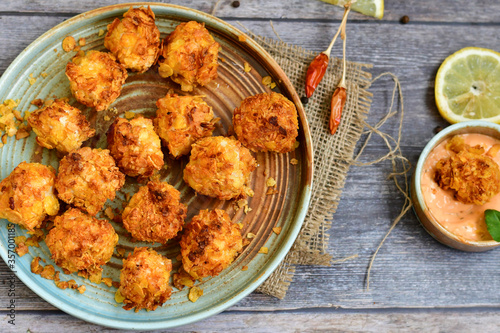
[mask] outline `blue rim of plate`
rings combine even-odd
[[[261,272],[256,279],[251,279],[236,292],[222,302],[219,302],[212,308],[190,314],[180,318],[160,320],[152,322],[132,320],[135,313],[130,313],[131,320],[122,320],[91,314],[81,307],[42,288],[39,283],[43,279],[29,272],[22,270],[15,272],[18,278],[28,287],[42,298],[54,306],[67,313],[78,318],[92,323],[119,329],[135,329],[148,330],[169,328],[184,325],[198,321],[219,313],[238,302],[253,291],[268,278],[284,258],[297,238],[306,215],[311,195],[313,169],[312,150],[312,142],[304,111],[297,94],[285,74],[281,71],[284,85],[298,107],[301,126],[304,133],[305,144],[307,153],[307,167],[305,171],[308,182],[304,187],[298,199],[297,212],[290,228],[273,257],[261,268]],[[244,34],[239,30],[217,18],[203,12],[180,6],[157,3],[146,3],[128,3],[103,7],[77,15],[54,27],[39,37],[20,53],[3,74],[0,80],[0,91],[2,86],[9,83],[9,79],[15,78],[17,66],[22,68],[24,58],[29,57],[33,51],[40,47],[54,34],[82,21],[107,13],[116,11],[119,16],[131,6],[151,6],[153,10],[164,10],[173,15],[177,15],[199,21],[210,22],[213,28],[218,29],[235,37]],[[255,51],[262,57],[279,69],[279,67],[269,54],[258,44],[252,39],[247,37],[246,44],[251,50]],[[0,241],[0,253],[4,261],[8,263],[8,243]]]

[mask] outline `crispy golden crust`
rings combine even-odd
[[[47,235],[45,241],[51,253],[51,257],[58,266],[71,272],[81,271],[93,275],[102,272],[102,265],[106,264],[111,258],[115,247],[118,241],[118,236],[110,223],[105,220],[100,220],[90,216],[75,208],[72,208],[54,219],[54,226]]]
[[[217,276],[220,272],[231,264],[237,255],[242,249],[242,239],[239,227],[233,223],[226,212],[219,209],[213,210],[202,210],[198,215],[194,216],[192,220],[186,227],[180,242],[181,251],[183,266],[184,270],[196,279],[201,279],[208,276]]]
[[[108,31],[104,40],[104,46],[112,52],[121,64],[132,71],[143,72],[147,71],[154,63],[158,57],[160,42],[160,34],[159,30],[155,24],[155,15],[149,6],[146,8],[142,6],[138,8],[131,7],[123,16],[125,17],[120,21],[117,17],[108,27]]]
[[[148,177],[152,175],[156,170],[160,170],[164,164],[164,156],[161,150],[161,142],[153,127],[153,121],[142,117],[138,117],[129,121],[122,118],[117,118],[110,128],[107,136],[108,146],[111,154],[122,172],[133,177],[137,176]]]
[[[55,148],[62,153],[67,153],[73,150],[80,148],[83,142],[95,135],[95,130],[91,128],[89,123],[80,110],[70,105],[65,100],[57,100],[50,105],[35,111],[28,117],[28,122],[32,127],[37,136],[36,140],[39,145],[46,148],[51,149]]]
[[[34,231],[34,229],[40,227],[43,220],[47,215],[56,215],[59,210],[59,202],[53,191],[56,176],[54,168],[35,163],[30,163],[22,162],[4,179],[0,183],[0,218],[4,218],[13,223],[19,224],[29,231]]]
[[[167,146],[171,155],[176,158],[180,156],[189,154],[192,144],[201,138],[211,136],[217,122],[220,118],[214,118],[213,110],[200,96],[179,96],[175,94],[168,94],[163,98],[159,99],[156,104],[158,108],[155,120],[155,127],[165,146]]]
[[[136,239],[142,241],[156,242],[164,244],[169,240],[175,237],[180,230],[182,230],[187,211],[186,206],[180,202],[180,192],[166,182],[150,181],[146,186],[142,186],[136,194],[134,194],[129,203],[122,213],[122,218],[124,226],[131,234]]]
[[[239,140],[248,148],[255,152],[264,151],[262,152],[272,151],[282,153],[293,151],[298,133],[298,117],[295,105],[285,97],[278,93],[273,92],[269,93],[258,94],[244,99],[239,108],[234,109],[233,120],[234,130]]]
[[[162,256],[152,249],[144,248],[135,248],[133,254],[129,253],[128,258],[123,260],[123,266],[120,276],[120,285],[119,292],[125,298],[123,302],[126,304],[123,308],[129,310],[135,307],[136,312],[143,308],[152,311],[167,301],[171,295],[172,289],[169,283],[170,273],[172,269],[172,265],[171,260]]]
[[[496,162],[488,156],[484,155],[484,149],[479,146],[471,147],[465,144],[462,138],[456,136],[451,139],[446,148],[455,153],[448,158],[441,159],[436,165],[436,172],[434,178],[438,185],[445,190],[452,189],[455,193],[455,198],[460,201],[466,204],[471,204],[482,205],[489,201],[492,197],[500,192],[500,168]]]
[[[116,191],[122,187],[125,181],[125,176],[120,172],[108,150],[92,149],[88,147],[84,147],[74,151],[67,155],[60,161],[57,179],[55,185],[60,199],[68,203],[87,211],[90,215],[94,216],[100,211],[107,199],[114,200]]]
[[[116,62],[116,58],[112,54],[92,50],[83,55],[77,55],[66,65],[66,74],[70,82],[70,88],[73,95],[80,103],[90,107],[94,107],[98,111],[102,111],[106,109],[117,99],[121,92],[122,85],[124,84],[127,77],[127,72],[124,66]]]
[[[184,169],[184,179],[193,189],[202,194],[224,200],[240,197],[252,196],[253,192],[248,186],[251,173],[258,165],[248,149],[244,147],[235,138],[217,137],[209,137],[201,139],[193,144],[189,162]]]
[[[171,76],[173,81],[180,84],[183,91],[192,91],[195,85],[205,85],[217,77],[218,57],[219,45],[210,34],[203,24],[193,21],[179,24],[176,28],[163,42],[163,49],[162,53],[163,59],[159,62],[160,66],[159,70],[161,77],[166,77]]]

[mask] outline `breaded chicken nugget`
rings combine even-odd
[[[214,114],[212,109],[200,96],[179,96],[175,94],[168,94],[163,98],[159,99],[156,104],[158,108],[156,114],[155,123],[155,127],[165,146],[167,146],[171,155],[176,158],[180,156],[189,154],[192,144],[201,138],[211,136],[218,118],[214,118]]]
[[[155,170],[160,170],[164,164],[164,156],[161,150],[161,142],[153,127],[153,120],[141,117],[137,117],[129,121],[122,118],[117,118],[108,131],[107,139],[110,152],[122,172],[133,177],[138,176],[147,177],[152,176]]]
[[[160,34],[159,30],[155,24],[155,15],[149,6],[146,8],[142,6],[138,8],[131,7],[123,16],[123,19],[116,18],[112,23],[108,25],[108,31],[104,39],[104,46],[112,52],[121,64],[132,71],[143,72],[147,71],[154,63],[158,57],[160,41]]]
[[[108,150],[96,149],[92,149],[88,147],[84,147],[70,153],[61,160],[59,166],[58,174],[55,185],[60,199],[68,203],[87,211],[90,215],[95,216],[102,208],[107,199],[113,200],[117,191],[122,187],[125,181],[125,175],[120,172]]]
[[[442,189],[454,191],[456,199],[466,204],[482,205],[486,203],[494,196],[500,192],[500,167],[493,159],[485,154],[485,150],[480,146],[471,147],[464,142],[463,138],[455,135],[445,147],[453,153],[450,157],[439,160],[436,165],[435,181]]]
[[[235,133],[244,146],[255,152],[263,152],[272,151],[282,153],[293,151],[295,148],[296,137],[298,136],[298,116],[296,108],[294,104],[284,96],[278,93],[272,92],[254,95],[243,100],[239,108],[235,109],[233,115],[233,124]]]
[[[205,85],[217,77],[219,43],[215,41],[203,24],[193,21],[179,24],[176,28],[163,42],[163,48],[162,55],[164,59],[160,60],[159,74],[163,77],[171,77],[173,81],[181,85],[182,91],[192,91],[195,85]]]
[[[144,308],[144,309],[153,311],[159,306],[163,305],[171,296],[172,289],[169,283],[170,273],[172,269],[172,265],[171,260],[162,256],[152,249],[144,248],[135,248],[133,254],[129,253],[128,258],[123,260],[123,267],[120,274],[120,286],[118,291],[124,298],[123,303],[125,303],[124,309],[129,310],[135,307],[135,313]]]
[[[201,279],[208,276],[217,276],[220,272],[231,264],[237,255],[242,249],[242,238],[239,227],[233,223],[228,215],[225,211],[218,209],[213,210],[202,210],[198,215],[194,216],[192,220],[186,227],[180,242],[181,251],[183,266],[184,270],[196,279]]]
[[[66,65],[66,75],[70,82],[70,88],[73,95],[80,103],[90,107],[94,107],[98,111],[106,110],[120,95],[122,86],[127,78],[127,72],[124,66],[116,62],[116,58],[112,54],[92,50],[83,55],[77,55]]]
[[[46,237],[45,241],[51,253],[51,257],[58,266],[72,273],[80,271],[83,276],[90,277],[92,282],[96,282],[100,281],[102,270],[101,266],[107,263],[111,258],[115,247],[119,238],[111,224],[105,220],[100,220],[90,216],[75,208],[71,208],[63,214],[55,218],[54,225]]]
[[[80,148],[83,142],[95,135],[95,130],[91,128],[89,123],[80,110],[70,105],[65,100],[57,100],[50,105],[35,111],[28,117],[28,122],[32,127],[37,136],[36,140],[39,145],[46,148],[51,149],[55,148],[62,153],[67,153],[73,150]]]
[[[59,202],[54,192],[55,174],[55,170],[51,167],[36,163],[31,163],[21,162],[7,177],[0,182],[0,218],[4,218],[27,229],[32,232],[36,228],[40,227],[42,222],[47,215],[56,215],[59,210]]]
[[[124,226],[131,234],[136,239],[142,241],[156,242],[164,244],[169,240],[175,237],[180,230],[182,230],[187,211],[186,206],[180,202],[180,192],[166,182],[150,181],[146,186],[142,186],[136,194],[134,194],[127,206],[122,213],[122,218]]]
[[[253,191],[248,186],[250,179],[251,172],[256,168],[257,163],[248,149],[242,146],[240,142],[233,138],[219,137],[209,137],[201,139],[193,144],[189,162],[184,169],[184,180],[195,190],[201,194],[217,198],[221,200],[228,200],[239,197],[253,196]]]

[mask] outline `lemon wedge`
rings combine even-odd
[[[471,120],[481,120],[500,123],[500,53],[488,49],[472,47],[467,47],[449,56],[441,65],[436,75],[435,88],[435,97],[438,110],[443,117],[451,123],[456,123]]]
[[[384,0],[358,0],[352,4],[351,8],[355,11],[359,12],[365,15],[374,17],[379,19],[383,19],[384,9]],[[335,5],[343,7],[349,0],[321,0],[321,1]]]

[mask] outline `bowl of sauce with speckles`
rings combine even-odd
[[[484,217],[484,210],[489,209],[500,210],[500,178],[484,179],[482,184],[487,187],[488,196],[484,197],[485,189],[475,182],[456,185],[457,178],[461,175],[470,182],[470,174],[485,161],[491,164],[491,169],[499,170],[500,160],[500,125],[482,121],[471,121],[451,125],[440,132],[431,139],[422,152],[419,159],[412,179],[411,196],[415,212],[424,229],[433,237],[440,242],[455,249],[472,252],[478,252],[490,250],[500,245],[500,243],[493,240],[487,229]],[[458,150],[453,151],[451,140],[459,141],[477,155],[469,155],[479,157],[475,164],[458,155]],[[479,176],[495,174],[488,168]],[[443,179],[452,179],[451,186],[444,185]],[[466,189],[471,193],[465,200],[462,189]],[[448,167],[449,176],[443,176],[443,170]],[[455,161],[451,158],[456,154]]]

